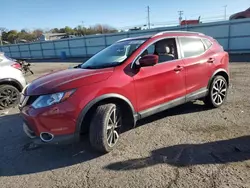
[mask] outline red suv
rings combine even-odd
[[[212,107],[220,107],[226,99],[229,82],[229,75],[228,71],[229,58],[228,53],[224,51],[221,45],[213,38],[200,33],[175,31],[160,32],[155,35],[124,39],[117,42],[101,51],[84,63],[73,68],[49,74],[35,80],[23,90],[19,107],[24,121],[23,126],[25,133],[37,143],[66,143],[79,140],[81,133],[88,132],[91,145],[96,149],[102,152],[109,152],[116,146],[122,131],[136,124],[138,120],[192,100],[201,99],[208,105]]]

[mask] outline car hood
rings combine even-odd
[[[58,92],[71,89],[78,88],[78,87],[91,84],[106,80],[109,76],[110,77],[114,69],[115,68],[95,69],[83,69],[77,68],[79,69],[70,69],[59,71],[45,75],[35,80],[29,84],[25,91],[25,95],[40,95]]]

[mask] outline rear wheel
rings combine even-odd
[[[215,76],[215,77],[212,82],[209,89],[209,93],[204,102],[209,106],[211,107],[215,107],[215,108],[219,107],[225,102],[227,95],[228,88],[228,84],[226,80],[223,76]]]
[[[20,98],[20,94],[18,89],[11,85],[1,85],[0,88],[0,110],[4,110],[15,106],[18,104]]]
[[[108,104],[106,104],[98,106],[92,119],[90,126],[90,130],[89,134],[90,140],[91,145],[97,150],[103,153],[106,153],[112,151],[116,146],[118,142],[121,131],[122,121],[122,116],[121,111],[117,105],[112,103]]]

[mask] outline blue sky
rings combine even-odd
[[[150,17],[153,24],[159,24],[178,20],[178,10],[183,10],[184,12],[183,18],[196,18],[200,15],[205,19],[210,19],[210,17],[222,17],[224,14],[224,6],[227,5],[227,11],[228,15],[246,9],[250,7],[250,0],[168,0],[88,0],[1,0],[1,17],[0,27],[4,27],[8,29],[33,29],[40,28],[45,29],[68,26],[73,27],[84,24],[86,26],[93,25],[97,23],[109,24],[110,25],[119,28],[124,28],[128,26],[133,26],[142,24],[146,24],[146,16],[147,18],[146,6],[150,6]]]

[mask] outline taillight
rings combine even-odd
[[[11,65],[12,67],[17,69],[21,70],[21,65],[19,63],[15,63]]]

